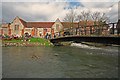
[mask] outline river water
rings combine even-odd
[[[101,47],[92,47],[85,45],[73,43],[71,46],[64,46],[46,47],[3,47],[2,50],[2,54],[3,62],[2,66],[3,70],[2,75],[3,78],[117,78],[118,76],[118,47],[107,46]]]

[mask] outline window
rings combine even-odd
[[[56,29],[59,30],[59,24],[56,24]]]
[[[59,27],[59,24],[56,24],[56,27]]]
[[[47,32],[47,29],[44,29],[45,32]]]
[[[27,29],[24,30],[27,31],[27,32],[32,30],[30,29],[27,28]]]
[[[15,25],[15,30],[19,30],[19,25]]]

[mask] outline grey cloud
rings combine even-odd
[[[63,14],[61,14],[62,11],[57,10],[57,12],[53,10],[52,14],[46,13],[46,14],[43,12],[35,13],[31,11],[35,11],[33,10],[29,10],[31,9],[27,10],[27,9],[29,6],[35,4],[36,6],[36,4],[40,5],[45,4],[47,5],[51,3],[49,2],[38,2],[40,3],[32,2],[3,2],[2,5],[2,17],[6,22],[10,22],[17,16],[21,17],[22,18],[27,21],[50,21],[50,18],[54,17],[56,13],[59,17],[60,14],[60,16],[64,16],[65,15],[65,11],[69,10],[67,9],[65,9],[66,5],[62,7],[64,8],[63,9],[59,9],[61,10],[65,10]],[[83,8],[81,6],[80,10],[81,9],[85,8],[90,6],[94,8],[100,8],[98,7],[103,8],[110,7],[113,3],[108,2],[102,3],[104,2],[97,3],[99,2],[94,3],[96,2],[89,3],[91,2],[87,3],[89,2],[83,2],[86,4],[81,3],[79,3],[83,5]],[[116,16],[118,12],[117,11],[116,9],[112,9],[112,10],[109,14],[108,12],[108,16],[110,16],[111,21],[115,21],[119,18]],[[55,7],[57,8],[54,9],[58,9],[57,7],[61,6],[62,5],[64,4],[62,3],[54,3],[56,4]],[[38,9],[37,6],[36,8]],[[49,6],[48,9],[49,11]],[[18,8],[19,7],[21,8]]]
[[[94,8],[92,7],[97,8],[107,8],[108,6],[108,8],[114,4],[114,2],[81,2],[81,3],[84,7],[88,7],[91,8],[89,7]]]
[[[118,12],[112,12],[107,15],[110,16],[110,21],[113,22],[117,22],[118,20]]]
[[[49,21],[49,15],[50,17],[52,16],[48,13],[45,14],[44,12],[40,12],[38,13],[32,12],[32,8],[30,11],[30,8],[28,12],[27,7],[29,7],[29,6],[34,4],[35,5],[39,5],[44,4],[48,5],[50,3],[48,2],[38,2],[40,3],[32,2],[18,2],[20,3],[16,2],[3,2],[2,5],[2,15],[3,13],[2,17],[6,22],[10,22],[16,17],[14,16],[18,16],[26,20],[27,21]],[[55,5],[59,6],[61,5],[57,5],[58,4],[63,4],[61,3],[55,3],[57,4]],[[37,8],[37,7],[35,8],[39,10],[41,8]],[[46,9],[49,10],[49,9],[50,8]],[[54,16],[54,14],[51,15]],[[25,7],[25,11],[24,9]],[[60,14],[59,12],[58,14]],[[19,7],[21,8],[18,8]]]
[[[19,3],[13,2],[3,2],[2,5],[2,15],[3,13],[2,17],[5,21],[6,22],[10,22],[17,16],[18,16],[28,21],[34,20],[32,21],[37,20],[40,18],[38,16],[40,15],[36,15],[28,14],[30,12],[26,13],[24,12],[20,12],[20,11],[15,9],[17,5],[18,6],[22,6],[27,7],[27,4],[31,5],[30,4],[32,5],[32,3],[25,3],[21,2]],[[42,19],[46,17],[45,16],[43,17],[42,18]]]
[[[11,2],[3,2],[2,5],[2,19],[6,22],[10,22],[17,16],[22,16],[20,14],[22,13],[16,13],[18,12],[14,9],[17,5],[17,3]]]

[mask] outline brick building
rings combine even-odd
[[[32,36],[36,37],[40,37],[43,38],[47,33],[50,34],[52,35],[50,36],[54,36],[54,34],[59,33],[59,31],[63,30],[63,26],[59,19],[58,19],[54,22],[27,22],[22,19],[18,17],[16,17],[11,23],[7,24],[4,23],[0,29],[0,35],[7,35],[12,36],[10,35],[15,35],[19,37],[25,34],[26,33],[27,33]]]
[[[2,27],[0,29],[0,35],[18,36],[19,37],[25,34],[26,33],[27,33],[32,36],[35,37],[37,37],[44,38],[46,34],[48,34],[52,36],[50,37],[54,37],[54,35],[59,35],[59,31],[60,32],[67,29],[72,28],[74,29],[72,29],[73,35],[76,34],[76,33],[76,28],[80,27],[82,28],[78,28],[81,30],[77,30],[78,31],[77,34],[77,36],[79,32],[82,31],[84,34],[84,21],[78,22],[80,23],[76,22],[72,23],[68,22],[62,22],[58,19],[54,22],[27,22],[24,20],[18,17],[16,17],[11,23],[7,24],[2,24]],[[86,28],[87,32],[85,33],[90,34],[90,26],[95,24],[94,23],[93,21],[89,21],[87,22],[87,26]],[[92,27],[92,31],[94,31],[94,27]],[[72,27],[71,26],[72,24]]]

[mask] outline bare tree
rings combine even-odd
[[[79,16],[78,14],[76,19],[78,22],[78,28],[75,30],[77,30],[76,35],[78,32],[80,36],[80,30],[81,32],[80,27],[80,22],[82,19],[82,15],[80,13]]]
[[[90,12],[92,11],[83,11],[79,14],[77,15],[75,11],[73,10],[75,9],[71,9],[69,13],[67,13],[63,21],[68,22],[70,23],[69,28],[73,28],[74,26],[74,22],[77,21],[78,21],[78,28],[80,28],[80,21],[82,21],[81,25],[82,23],[81,27],[82,26],[84,30],[84,34],[86,35],[86,27],[89,26],[90,28],[90,30],[92,30],[92,26],[91,28],[89,24],[88,26],[88,21],[92,19],[92,20],[94,23],[94,25],[102,25],[106,23],[107,22],[109,22],[109,18],[107,17],[105,13],[102,13],[98,11],[93,13]],[[98,28],[99,30],[102,29],[102,26],[96,26],[94,27],[96,30],[96,32],[100,33],[98,32],[100,31],[97,31]],[[80,34],[80,29],[79,32]],[[77,32],[77,29],[76,30]]]
[[[99,18],[100,14],[100,12],[93,12],[95,13],[91,14],[92,20],[94,21],[94,25],[97,25],[97,23],[96,23]]]
[[[85,21],[89,20],[90,15],[90,11],[85,11],[87,12],[83,11],[82,10],[81,15],[84,17],[82,19]]]
[[[69,13],[67,13],[63,21],[68,22],[70,23],[69,28],[73,31],[70,33],[73,33],[74,22],[76,21],[76,11],[75,13],[74,9],[71,9]]]
[[[91,14],[92,20],[94,21],[94,25],[99,25],[95,27],[94,26],[95,30],[97,27],[97,33],[100,34],[101,34],[104,24],[106,24],[106,22],[109,22],[109,18],[107,17],[105,13],[97,12],[93,12],[95,13]]]
[[[91,17],[94,22],[94,26],[93,26],[96,31],[94,32],[99,32],[96,30],[97,28],[96,24],[97,25],[98,25],[98,21],[101,13],[97,11],[98,12],[93,12],[95,13],[91,14]]]
[[[101,17],[97,20],[100,22],[107,22],[105,23],[109,22],[109,18],[107,17],[105,13],[101,13]]]
[[[79,23],[82,19],[82,15],[80,13],[79,16],[78,14],[76,19]]]
[[[71,9],[69,13],[67,13],[63,21],[72,23],[73,24],[76,20],[76,11],[75,13],[74,9]],[[73,25],[69,26],[72,27],[73,27]]]
[[[86,29],[88,20],[90,20],[90,11],[84,12],[86,11],[82,11],[81,14],[82,18],[81,18],[84,23],[84,30],[86,36]]]
[[[109,19],[106,15],[105,13],[95,12],[92,14],[91,15],[91,16],[93,20],[93,21],[98,22],[96,21],[101,22],[105,22],[109,21]],[[96,23],[95,24],[96,26]]]

